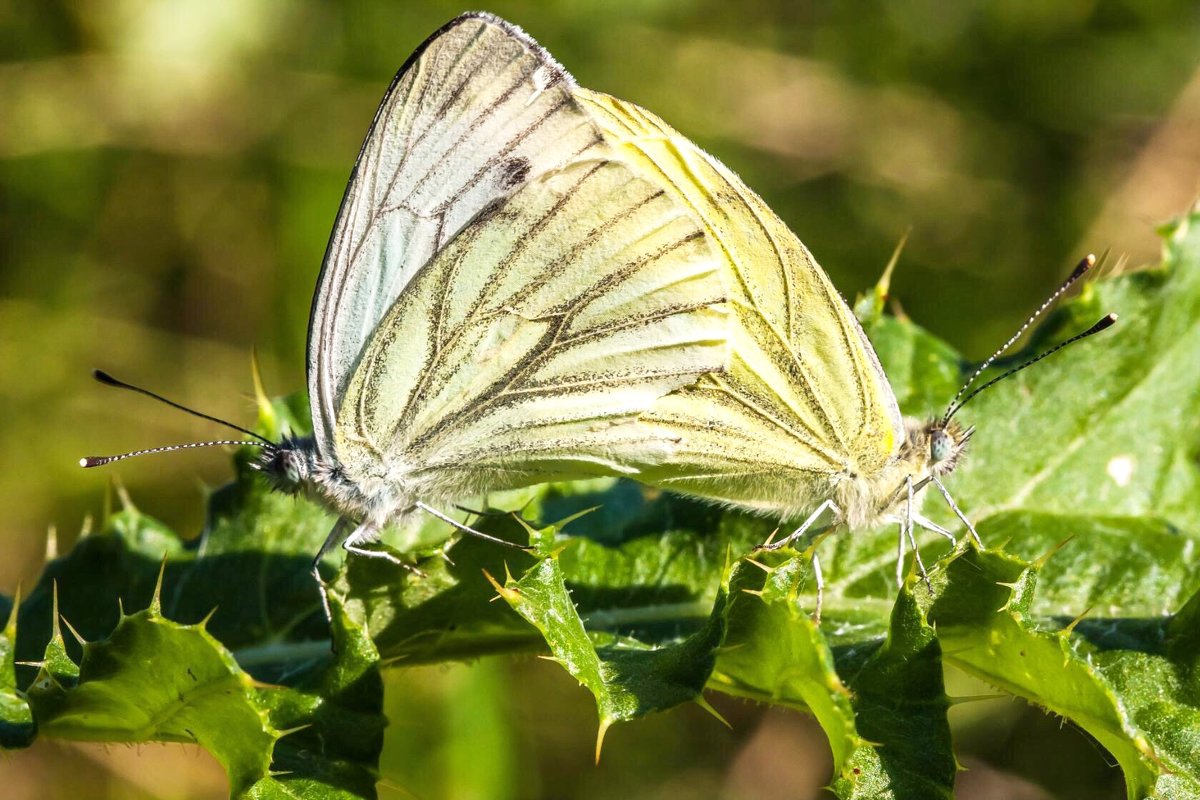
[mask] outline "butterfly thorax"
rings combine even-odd
[[[256,466],[262,471],[277,490],[293,494],[302,494],[320,503],[341,516],[383,524],[395,516],[397,512],[412,505],[411,497],[402,497],[394,481],[365,481],[360,477],[352,477],[335,461],[322,458],[313,437],[284,439],[276,448],[263,454]]]
[[[910,477],[914,486],[913,511],[919,511],[925,484],[933,477],[941,477],[953,471],[964,454],[974,428],[964,429],[955,422],[943,423],[939,418],[931,421],[905,417],[905,438],[895,455],[877,473],[845,476],[837,483],[834,500],[842,511],[842,519],[850,530],[860,530],[874,527],[907,514],[908,496],[907,485]]]

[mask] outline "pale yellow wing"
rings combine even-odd
[[[671,193],[643,179],[619,160],[584,160],[530,181],[504,202],[490,207],[416,275],[378,326],[347,389],[336,427],[335,455],[359,486],[404,485],[428,502],[558,478],[636,472],[646,465],[661,463],[673,444],[669,434],[634,422],[656,399],[726,365],[728,320],[718,262],[699,223]]]
[[[334,227],[314,297],[309,329],[308,376],[314,431],[319,451],[328,457],[337,409],[367,341],[410,280],[451,238],[485,208],[508,197],[530,177],[572,161],[600,140],[594,125],[572,100],[573,79],[540,46],[513,25],[483,12],[460,16],[429,37],[400,69],[379,108],[351,176]]]
[[[727,373],[706,375],[697,384],[661,399],[642,419],[679,444],[661,464],[644,470],[641,479],[678,490],[760,508],[796,513],[827,494],[839,474],[876,474],[897,450],[904,432],[897,402],[870,344],[851,311],[806,248],[766,204],[723,165],[643,108],[577,87],[575,94],[597,121],[610,143],[686,206],[700,220],[720,262],[736,323],[731,330],[732,355]]]

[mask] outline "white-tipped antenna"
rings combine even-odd
[[[103,466],[118,461],[138,456],[204,447],[225,445],[240,446],[248,444],[254,446],[265,447],[257,443],[240,440],[215,440],[203,442],[188,443],[144,449],[111,456],[91,456],[80,458],[79,463],[81,467],[88,468]]]
[[[999,382],[1050,356],[1068,346],[1074,343],[1098,333],[1110,327],[1117,321],[1118,317],[1116,313],[1110,313],[1097,322],[1087,330],[1064,341],[1035,357],[989,381],[968,394],[965,398],[949,409],[942,422],[944,426],[953,415],[974,397]]]
[[[260,441],[250,442],[238,440],[219,440],[171,445],[139,450],[111,456],[89,456],[80,459],[80,466],[86,468],[98,467],[118,461],[138,456],[204,447],[228,445],[238,446],[250,444],[271,451],[276,449],[276,444],[255,432],[231,422],[209,415],[168,399],[144,388],[122,381],[99,369],[93,369],[93,378],[105,385],[132,391],[149,397],[181,411],[243,433]]]
[[[1088,331],[1064,342],[974,391],[960,401],[971,386],[995,361],[1012,347],[1041,315],[1078,280],[1097,264],[1096,258],[1092,253],[1082,259],[1070,275],[1027,319],[1007,341],[982,363],[961,387],[950,403],[942,419],[943,426],[969,400],[984,389],[1032,364],[1037,362],[1069,344],[1098,332],[1110,326],[1117,318],[1115,314],[1111,314]]]

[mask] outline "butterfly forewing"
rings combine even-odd
[[[828,487],[820,480],[841,473],[874,473],[894,454],[904,430],[897,403],[871,347],[852,313],[802,243],[738,177],[649,112],[600,93],[574,90],[623,155],[654,175],[698,217],[719,256],[736,325],[731,326],[732,357],[727,372],[710,376],[657,402],[644,419],[678,435],[679,445],[667,460],[645,472],[643,478],[662,485],[757,507],[798,512]]]
[[[724,365],[727,354],[722,286],[717,262],[697,221],[671,196],[618,161],[582,161],[536,179],[471,224],[417,276],[379,326],[348,389],[338,423],[337,458],[358,481],[389,473],[416,476],[430,498],[523,485],[538,479],[629,472],[661,459],[669,441],[648,436],[634,420],[660,396]]]
[[[530,178],[579,157],[599,140],[594,124],[579,108],[572,97],[573,81],[549,55],[518,29],[485,13],[461,16],[430,37],[396,76],[375,117],[346,190],[316,290],[309,330],[308,365],[310,398],[318,448],[327,454],[341,398],[362,352],[381,319],[418,270],[480,211],[508,196]]]

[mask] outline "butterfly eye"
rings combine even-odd
[[[273,482],[278,489],[287,492],[298,491],[309,478],[308,462],[302,453],[288,447],[282,447],[264,455],[258,463],[258,468],[264,472]]]
[[[950,456],[953,446],[951,438],[943,429],[936,429],[931,432],[930,453],[932,462],[936,464],[946,459]]]

